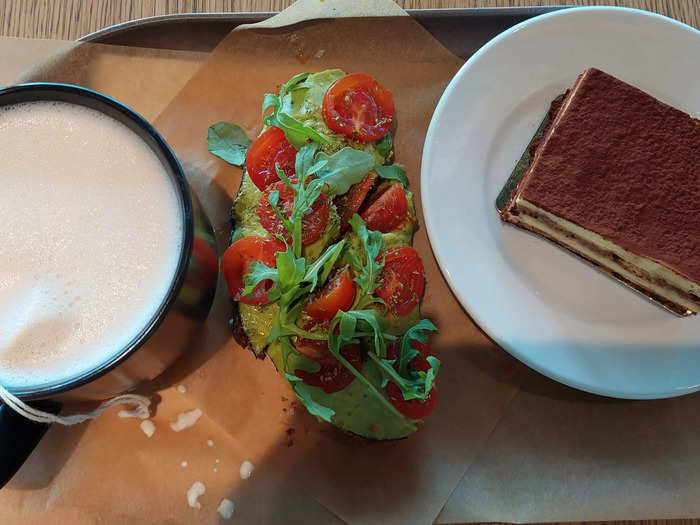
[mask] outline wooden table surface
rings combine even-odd
[[[6,36],[30,38],[74,39],[106,26],[137,18],[174,13],[201,12],[257,11],[264,12],[282,10],[294,0],[30,0],[0,0],[0,36]],[[700,29],[700,0],[493,0],[396,0],[398,4],[405,8],[502,7],[534,5],[613,5],[631,7],[653,11],[679,20]],[[609,525],[633,524],[656,525],[699,525],[700,520],[658,520],[638,522],[605,522]]]
[[[293,0],[0,0],[0,36],[8,36],[32,38],[74,39],[106,26],[133,19],[164,14],[192,12],[267,11],[278,11],[291,4]],[[653,11],[675,18],[700,29],[700,0],[483,0],[396,0],[403,8],[491,7],[564,4],[573,5],[614,5],[632,7]]]

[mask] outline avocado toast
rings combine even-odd
[[[316,73],[301,73],[282,85],[279,94],[265,94],[263,105],[263,130],[252,142],[236,124],[221,122],[209,127],[207,139],[210,152],[233,164],[244,165],[242,181],[232,209],[232,242],[222,259],[222,269],[235,304],[234,331],[237,340],[260,357],[268,356],[310,413],[345,430],[373,439],[398,439],[415,432],[421,420],[432,412],[436,399],[434,385],[439,366],[427,343],[427,333],[436,329],[430,321],[421,319],[419,304],[426,284],[421,259],[411,245],[417,222],[413,200],[403,168],[398,164],[388,164],[393,158],[391,130],[394,113],[393,94],[368,74],[346,74],[337,68]]]

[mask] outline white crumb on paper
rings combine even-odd
[[[183,385],[178,385],[176,389],[177,389],[178,392],[182,394],[186,393],[186,387]]]
[[[248,479],[250,478],[255,467],[250,461],[246,460],[241,464],[240,471],[240,475],[241,479]]]
[[[222,499],[217,509],[217,511],[222,518],[226,519],[230,519],[234,511],[234,504],[231,500],[227,499]]]
[[[137,406],[136,408],[128,410],[123,409],[118,412],[118,417],[123,418],[131,418],[148,419],[150,416],[149,410],[144,406]]]
[[[146,436],[149,438],[153,435],[156,429],[155,425],[154,424],[151,420],[144,420],[140,423],[140,427]]]
[[[188,505],[193,508],[201,509],[201,505],[198,498],[205,493],[206,489],[204,484],[200,481],[196,481],[190,488],[187,492],[187,497]]]
[[[181,463],[181,467],[184,468],[188,466],[188,462],[185,460],[184,459]]]
[[[202,415],[202,411],[199,409],[195,409],[191,411],[178,414],[176,422],[171,422],[170,425],[171,429],[176,432],[179,432],[194,425],[197,421]]]
[[[207,439],[207,444],[209,447],[213,447],[214,445],[214,444],[213,440],[209,439],[208,441]]]

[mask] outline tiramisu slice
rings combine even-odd
[[[700,309],[700,121],[599,70],[590,68],[582,73],[562,101],[555,102],[550,111],[550,119],[541,136],[531,144],[529,165],[501,211],[503,220],[541,235],[581,256],[612,276],[678,315],[696,314]]]

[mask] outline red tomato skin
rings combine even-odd
[[[344,270],[330,278],[324,287],[306,307],[305,310],[309,316],[320,321],[330,321],[340,310],[346,311],[351,307],[355,297],[356,292],[352,272],[349,268],[345,268]]]
[[[257,210],[257,214],[262,226],[273,235],[281,235],[287,242],[291,242],[291,235],[277,215],[270,204],[268,199],[271,191],[279,191],[278,207],[287,218],[291,215],[294,201],[294,191],[281,180],[268,186],[261,196]],[[311,212],[304,216],[302,220],[302,244],[306,245],[315,242],[321,235],[325,229],[330,215],[330,206],[325,194],[321,193],[312,206]]]
[[[255,306],[261,305],[269,302],[266,297],[273,285],[272,281],[268,280],[260,282],[249,296],[243,296],[244,284],[243,278],[249,271],[250,265],[255,261],[260,261],[271,267],[276,267],[276,253],[286,249],[285,245],[278,240],[256,236],[246,236],[231,244],[222,257],[221,267],[225,277],[229,291],[234,300]]]
[[[361,142],[368,142],[380,139],[390,131],[395,111],[392,93],[369,75],[362,73],[356,73],[340,78],[329,87],[324,97],[322,105],[322,115],[325,123],[332,131],[344,135],[353,140]]]
[[[422,419],[429,416],[434,410],[437,400],[437,392],[434,385],[425,400],[421,401],[416,399],[410,400],[405,400],[398,386],[394,382],[389,382],[385,388],[385,392],[396,409],[406,417],[410,419]],[[434,355],[430,346],[426,343],[422,343],[414,340],[411,345],[421,353],[409,362],[409,366],[415,370],[426,372],[431,367],[426,358]],[[387,347],[387,359],[395,359],[399,356],[400,340],[396,340],[395,342]],[[398,360],[394,365],[398,370]]]
[[[289,177],[295,175],[295,168],[296,150],[289,142],[281,129],[273,126],[269,128],[258,137],[251,145],[246,156],[246,169],[254,184],[263,192],[271,184],[280,180],[274,165],[279,164],[280,169]]]
[[[425,287],[425,273],[423,265],[417,252],[411,247],[405,246],[385,251],[385,263],[380,276],[381,285],[375,291],[375,295],[385,301],[391,313],[397,316],[407,315],[420,303]]]
[[[363,207],[360,216],[365,222],[368,229],[388,233],[394,231],[404,224],[408,214],[408,203],[404,189],[398,184],[393,184],[371,197]]]
[[[369,172],[363,181],[352,185],[348,192],[335,198],[335,204],[341,219],[341,233],[346,233],[350,228],[349,221],[356,212],[360,209],[368,194],[371,190],[378,176],[375,172]]]

